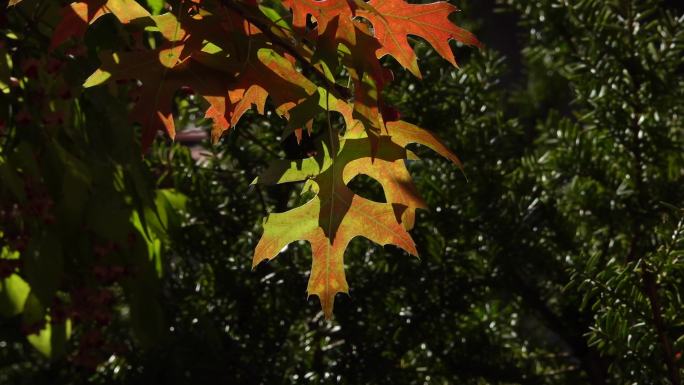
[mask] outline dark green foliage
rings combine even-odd
[[[101,108],[123,108],[122,103],[92,94],[86,99],[100,102],[82,106],[83,124],[74,126],[74,136],[56,138],[54,155],[61,172],[36,171],[53,179],[48,189],[71,188],[65,208],[83,213],[64,215],[64,220],[89,212],[83,203],[97,198],[99,215],[114,230],[116,202],[127,207],[120,226],[132,226],[128,218],[136,209],[152,222],[144,226],[154,229],[152,188],[173,188],[188,197],[186,213],[157,233],[164,250],[158,296],[164,326],[151,327],[159,337],[142,349],[143,339],[131,333],[126,307],[113,305],[114,319],[105,332],[109,341],[117,341],[126,348],[110,351],[96,371],[74,365],[68,356],[52,361],[39,357],[16,330],[21,321],[13,317],[0,322],[0,383],[202,384],[209,383],[268,384],[334,383],[355,384],[661,384],[682,383],[684,339],[684,125],[684,9],[655,0],[501,0],[495,8],[518,21],[516,30],[499,30],[485,5],[458,2],[463,11],[484,13],[473,30],[515,35],[522,49],[519,53],[485,40],[490,48],[479,51],[461,49],[461,70],[450,70],[438,55],[416,42],[424,77],[422,82],[397,70],[397,83],[386,95],[405,118],[437,133],[464,160],[466,176],[426,150],[414,149],[423,160],[410,163],[411,172],[432,211],[422,212],[413,233],[422,258],[411,258],[392,247],[381,248],[357,238],[346,253],[352,295],[337,297],[335,318],[329,323],[305,295],[310,246],[293,244],[274,261],[251,270],[251,258],[265,212],[285,210],[297,194],[291,187],[259,188],[249,184],[269,160],[302,151],[262,118],[251,116],[214,147],[203,142],[191,151],[204,151],[199,162],[186,145],[158,142],[142,163],[129,143],[133,133],[119,122],[100,119],[124,115]],[[192,99],[178,105],[181,126],[203,125]],[[5,158],[18,139],[31,144],[31,134],[17,129],[0,138]],[[3,193],[11,194],[10,177],[0,173]],[[85,174],[92,181],[89,190],[78,186]],[[373,190],[362,179],[354,189]],[[76,146],[85,137],[92,146]]]

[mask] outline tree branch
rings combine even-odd
[[[632,84],[632,95],[637,98],[632,101],[634,112],[631,120],[632,142],[629,149],[632,154],[632,169],[637,199],[637,207],[631,209],[633,213],[632,224],[632,237],[626,261],[635,262],[644,251],[640,244],[643,237],[643,229],[641,225],[641,221],[637,221],[635,217],[645,211],[644,202],[647,198],[644,189],[642,166],[642,157],[640,133],[641,129],[637,116],[641,115],[643,109],[638,97],[641,86],[640,78],[633,68],[627,67],[630,77],[635,80]],[[670,382],[674,385],[681,385],[681,379],[678,366],[675,360],[671,342],[666,330],[662,315],[661,304],[656,275],[646,262],[641,270],[642,292],[648,299],[651,310],[653,322],[661,347]],[[633,2],[629,2],[628,15],[629,35],[629,43],[633,53],[636,49],[634,23],[635,13]],[[633,56],[634,61],[638,59]]]

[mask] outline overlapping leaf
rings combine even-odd
[[[85,82],[86,87],[98,85],[107,80],[136,79],[142,82],[141,95],[132,113],[132,118],[144,127],[143,144],[148,145],[157,131],[166,131],[172,139],[176,132],[171,112],[174,93],[182,87],[188,87],[204,98],[210,105],[205,115],[214,121],[213,138],[217,138],[226,130],[237,123],[242,115],[254,105],[262,114],[266,100],[270,95],[277,113],[289,119],[291,109],[302,125],[308,124],[315,114],[322,112],[322,98],[327,97],[327,91],[317,86],[297,70],[295,66],[265,40],[258,30],[233,14],[225,13],[223,20],[214,15],[206,15],[200,18],[185,18],[180,22],[171,14],[150,18],[164,37],[174,46],[162,49],[122,53],[103,57],[102,67]],[[351,122],[351,110],[331,96],[331,108],[341,113],[347,122]],[[233,33],[230,40],[223,36],[228,33]],[[207,38],[216,37],[213,42],[207,43]],[[292,130],[302,129],[298,126]],[[227,27],[226,20],[231,22]]]
[[[68,39],[74,37],[81,37],[85,32],[89,25],[93,23],[102,16],[109,13],[113,13],[121,23],[126,24],[135,19],[151,16],[148,12],[134,0],[88,0],[75,2],[64,8],[62,18],[52,35],[50,47],[54,49]]]
[[[456,61],[448,41],[453,39],[469,45],[479,45],[478,40],[469,32],[455,25],[448,19],[449,15],[457,11],[456,7],[444,1],[425,4],[410,4],[403,1],[371,0],[368,4],[373,7],[375,12],[360,10],[358,15],[369,20],[373,24],[375,35],[382,47],[377,51],[378,58],[388,54],[395,58],[401,65],[420,78],[420,73],[417,62],[417,58],[407,39],[408,34],[421,37],[428,41],[440,55],[456,66]]]
[[[185,86],[191,87],[205,97],[211,104],[212,111],[226,111],[226,106],[228,99],[225,74],[219,72],[192,60],[181,60],[180,56],[184,48],[183,44],[171,48],[148,51],[143,51],[106,55],[102,57],[102,67],[87,79],[84,86],[94,86],[108,80],[135,79],[139,80],[143,83],[140,96],[132,113],[132,119],[144,126],[143,137],[143,143],[148,146],[157,131],[166,131],[172,139],[175,135],[175,127],[172,114],[173,99],[176,91]]]
[[[409,35],[422,37],[453,65],[457,64],[448,41],[455,40],[472,45],[480,44],[471,34],[452,23],[448,17],[457,9],[445,2],[426,4],[410,4],[402,0],[282,0],[284,9],[292,11],[292,25],[283,24],[284,15],[274,8],[252,2],[193,2],[190,8],[155,16],[108,6],[124,4],[124,0],[75,2],[78,18],[85,24],[91,23],[104,12],[112,11],[123,24],[135,20],[134,25],[158,32],[163,41],[159,49],[104,54],[101,68],[85,82],[88,87],[110,80],[135,79],[142,83],[141,94],[132,113],[133,119],[143,125],[146,145],[160,129],[173,137],[175,130],[172,113],[173,94],[180,88],[189,87],[209,104],[205,116],[213,120],[213,139],[238,123],[243,114],[253,107],[263,114],[269,97],[277,114],[287,119],[286,132],[294,132],[300,140],[303,127],[311,130],[314,117],[336,111],[343,117],[344,135],[338,138],[338,125],[328,117],[325,139],[320,142],[317,156],[296,161],[278,161],[259,177],[258,183],[269,184],[302,181],[315,193],[313,198],[303,205],[286,212],[271,214],[264,223],[264,234],[255,251],[254,264],[275,257],[284,246],[296,240],[307,240],[312,246],[313,264],[307,292],[319,297],[326,317],[331,317],[335,293],[348,291],[343,260],[345,249],[353,238],[361,236],[383,245],[392,244],[416,255],[415,245],[408,232],[414,225],[416,208],[426,208],[412,181],[405,162],[411,153],[405,147],[410,143],[422,143],[460,166],[458,159],[429,132],[397,119],[382,99],[383,88],[392,80],[392,75],[378,59],[388,54],[414,74],[420,76],[416,56],[408,42]],[[346,185],[358,174],[368,175],[382,185],[387,202],[374,202],[356,194]],[[54,39],[59,42],[83,32],[73,22],[57,29]]]
[[[407,231],[413,227],[416,209],[426,207],[414,186],[405,164],[407,153],[405,146],[410,143],[422,143],[459,165],[457,157],[443,146],[435,136],[413,125],[400,121],[388,124],[388,132],[392,135],[379,137],[375,154],[371,157],[371,143],[367,137],[353,130],[340,142],[338,151],[336,138],[332,138],[325,143],[318,156],[296,161],[280,161],[275,163],[257,179],[257,183],[269,184],[308,180],[307,186],[317,193],[315,197],[303,205],[283,213],[272,213],[264,222],[264,233],[256,248],[253,260],[255,266],[262,261],[273,258],[289,243],[299,240],[307,240],[311,245],[313,260],[307,291],[319,298],[326,317],[331,317],[335,294],[348,292],[343,260],[345,248],[353,238],[360,236],[382,245],[392,244],[401,248],[413,255],[417,255],[415,244]],[[346,185],[358,174],[365,174],[377,180],[383,187],[387,202],[374,202],[356,194]]]
[[[293,26],[306,34],[307,22],[307,16],[313,17],[318,24],[317,30],[317,34],[322,34],[328,31],[328,24],[336,19],[335,24],[336,34],[348,37],[353,43],[354,29],[352,18],[354,8],[354,2],[349,0],[283,0],[283,4],[292,10],[293,14]]]

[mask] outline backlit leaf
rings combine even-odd
[[[384,0],[373,0],[368,3],[378,12],[376,13],[360,10],[358,15],[367,19],[373,24],[375,35],[382,46],[377,52],[377,56],[381,57],[388,54],[395,58],[400,64],[415,75],[420,77],[416,56],[408,42],[407,36],[412,35],[421,37],[428,41],[440,55],[456,66],[456,62],[448,41],[453,39],[468,45],[479,45],[478,40],[469,32],[453,24],[448,18],[450,14],[457,11],[456,7],[444,1],[425,4],[412,4],[399,0],[388,1]]]

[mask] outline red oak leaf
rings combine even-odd
[[[412,35],[421,37],[428,41],[440,55],[456,66],[456,61],[448,41],[453,39],[468,45],[480,46],[480,44],[473,34],[453,24],[448,18],[451,13],[456,12],[457,8],[445,1],[426,4],[410,4],[400,0],[372,0],[368,3],[376,11],[358,10],[358,15],[369,20],[373,24],[375,35],[381,45],[376,54],[378,58],[388,54],[395,58],[400,64],[418,77],[421,77],[417,62],[417,58],[408,41],[407,36]]]

